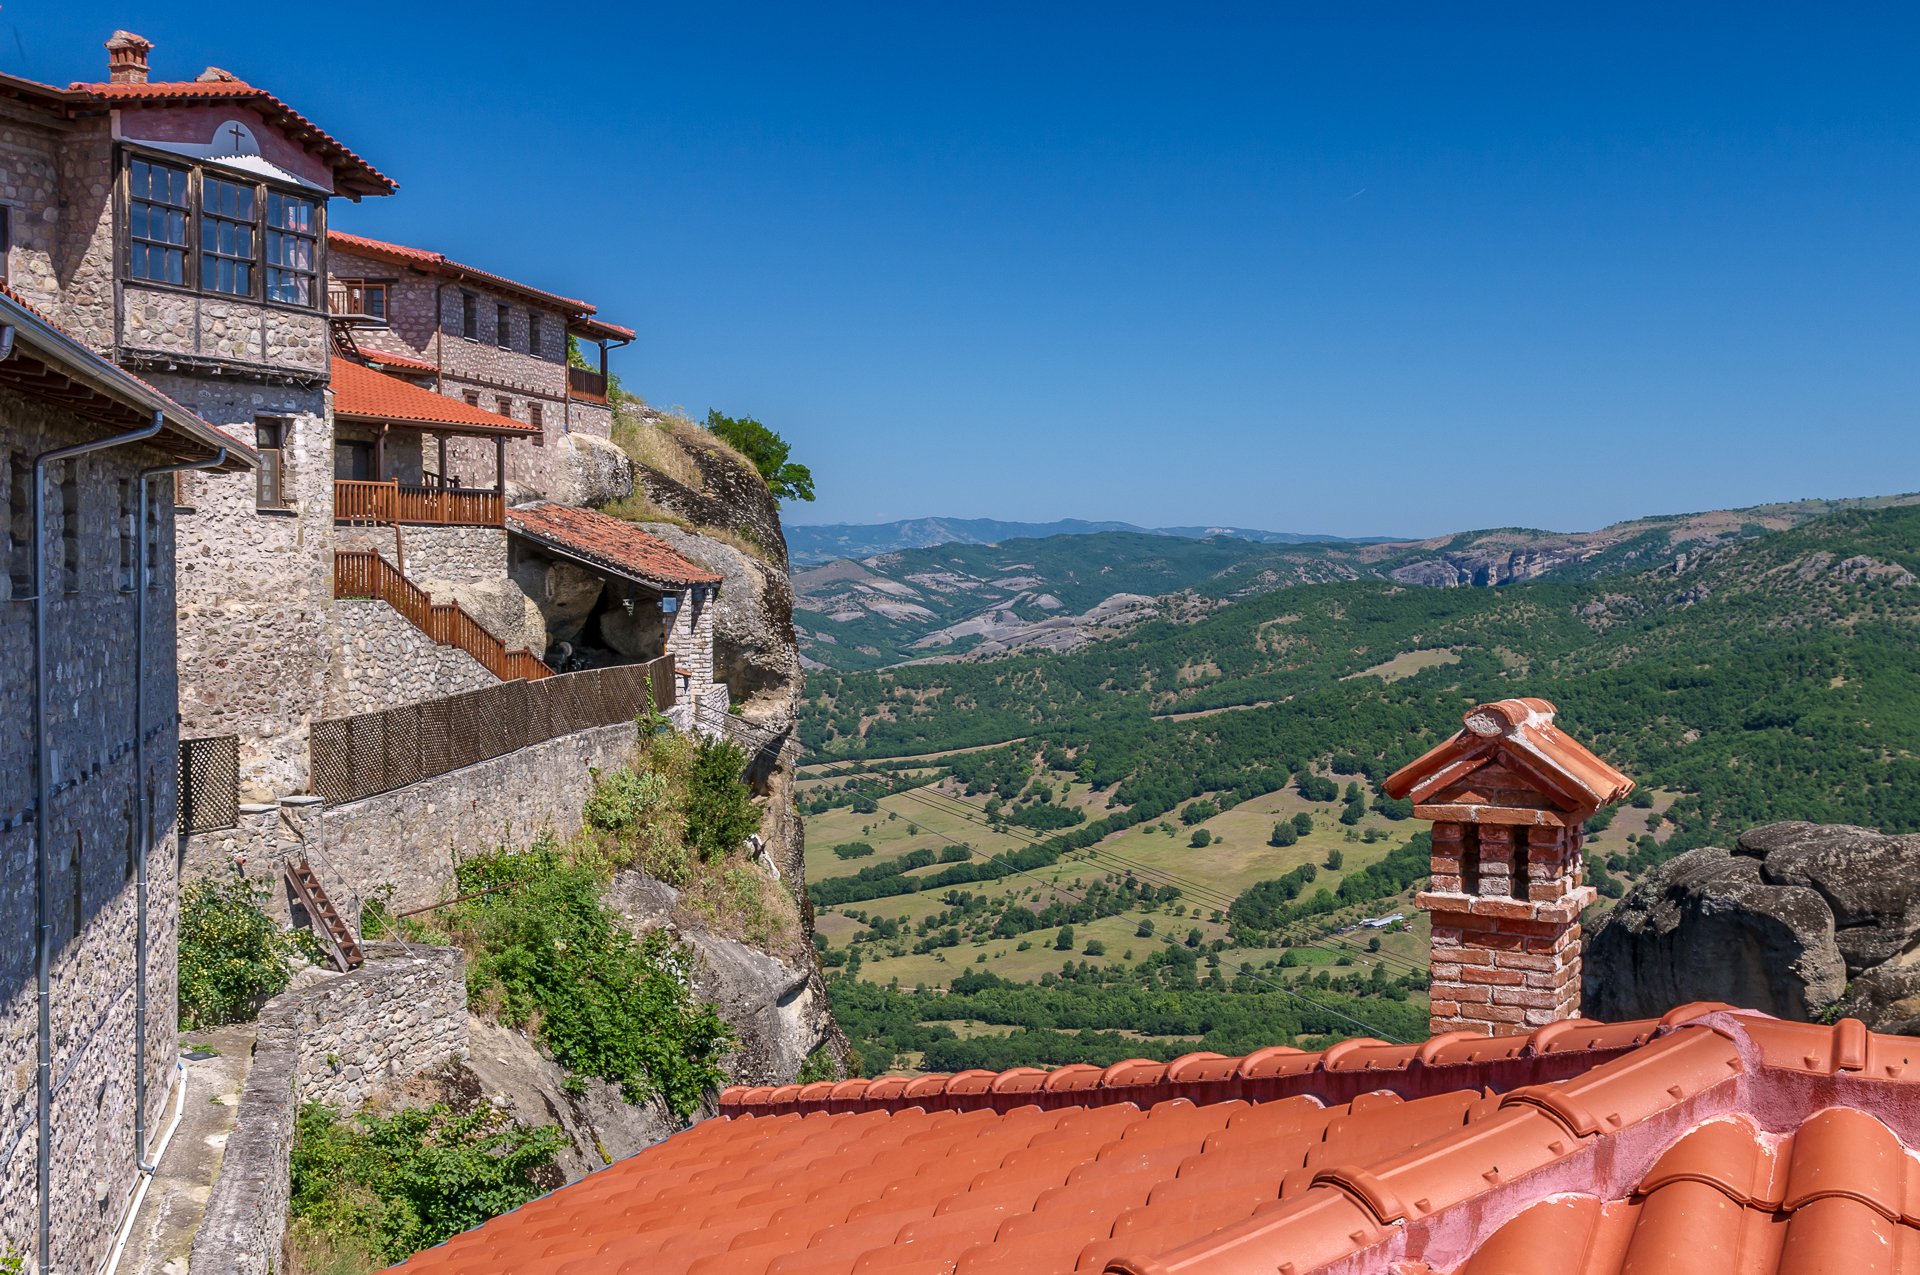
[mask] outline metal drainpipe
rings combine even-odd
[[[144,700],[146,685],[145,645],[146,596],[150,569],[147,529],[148,479],[157,475],[219,467],[225,460],[228,451],[223,447],[209,460],[146,468],[137,475],[139,569],[134,582],[136,599],[134,776],[138,849],[136,864],[136,1093],[134,1138],[137,1163],[142,1171],[152,1173],[156,1166],[146,1162],[146,1059],[148,855],[151,843],[144,748],[145,723]]]
[[[35,749],[34,788],[36,871],[36,989],[38,1002],[36,1176],[39,1197],[38,1240],[41,1271],[51,1272],[50,1146],[51,1126],[51,1026],[50,999],[51,936],[48,841],[48,802],[52,785],[46,666],[47,593],[44,554],[45,466],[87,453],[150,439],[163,428],[163,413],[156,408],[151,424],[133,432],[39,454],[33,461],[32,513],[34,730]],[[13,329],[7,326],[0,337],[0,348],[11,354]]]

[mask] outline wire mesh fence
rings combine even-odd
[[[238,820],[238,736],[180,739],[179,744],[181,828],[189,834],[234,827]]]
[[[336,805],[389,791],[576,731],[633,720],[646,710],[650,688],[655,711],[663,712],[675,702],[671,656],[652,661],[557,675],[532,682],[516,680],[477,690],[372,713],[314,722],[310,738],[312,790],[327,805]]]

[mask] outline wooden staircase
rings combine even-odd
[[[336,967],[343,973],[364,964],[364,956],[352,931],[340,916],[305,857],[289,858],[284,865],[286,880],[314,923],[314,928],[328,948]]]
[[[461,648],[504,682],[523,678],[530,681],[552,676],[554,671],[526,649],[510,650],[456,603],[434,604],[432,598],[377,552],[340,550],[335,553],[334,598],[371,598],[383,600],[438,644]]]

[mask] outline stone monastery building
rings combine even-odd
[[[423,251],[330,231],[335,204],[394,194],[396,183],[274,94],[215,67],[164,82],[149,73],[149,41],[116,31],[100,78],[60,87],[0,74],[0,474],[9,504],[0,850],[10,868],[0,900],[13,942],[0,1007],[0,1237],[37,1271],[98,1269],[128,1203],[173,1083],[179,882],[236,870],[285,886],[282,917],[314,925],[343,969],[361,962],[351,919],[370,889],[394,881],[397,904],[439,898],[457,849],[576,820],[595,766],[617,765],[649,706],[686,727],[725,712],[727,690],[713,683],[713,621],[720,576],[630,523],[585,508],[632,492],[632,467],[614,446],[605,353],[635,334],[596,318],[594,307]]]

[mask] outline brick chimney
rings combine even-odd
[[[1497,1035],[1529,1032],[1556,1020],[1580,1016],[1580,912],[1597,897],[1594,888],[1583,885],[1582,824],[1601,807],[1625,799],[1634,784],[1554,726],[1555,707],[1546,700],[1527,698],[1480,705],[1465,713],[1463,730],[1383,782],[1388,796],[1413,799],[1415,816],[1434,821],[1431,887],[1415,903],[1432,914],[1430,1031]]]
[[[124,30],[116,30],[104,46],[109,52],[110,83],[147,83],[149,74],[147,55],[154,45],[140,36]]]

